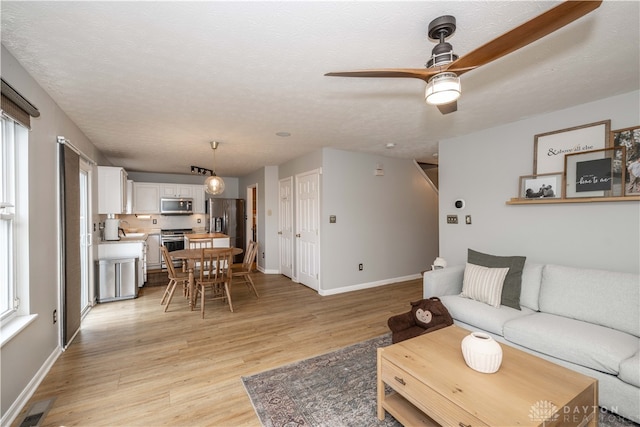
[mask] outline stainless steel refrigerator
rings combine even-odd
[[[209,198],[207,201],[206,211],[209,216],[209,231],[222,233],[230,236],[230,246],[245,249],[246,242],[245,235],[245,201],[242,199]],[[242,262],[244,255],[242,254],[236,256],[235,262]]]

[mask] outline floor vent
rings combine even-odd
[[[51,407],[55,399],[53,398],[35,403],[34,402],[26,413],[25,417],[19,425],[19,427],[38,427]]]

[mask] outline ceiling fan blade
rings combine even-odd
[[[446,104],[438,105],[437,107],[439,110],[443,115],[451,113],[457,111],[457,101],[453,101],[453,102]]]
[[[498,59],[539,39],[578,19],[599,7],[603,0],[589,0],[587,1],[566,1],[489,42],[451,63],[449,69],[454,69],[462,68],[456,73],[460,75],[465,72]]]
[[[444,71],[441,67],[436,68],[412,69],[407,68],[387,69],[378,69],[342,72],[330,72],[325,74],[325,76],[352,77],[362,77],[385,78],[415,78],[427,81],[434,75]]]

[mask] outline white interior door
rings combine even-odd
[[[293,255],[294,241],[293,237],[294,233],[293,224],[293,178],[289,177],[279,181],[279,229],[278,233],[279,253],[280,273],[290,278],[293,278]]]
[[[319,178],[319,171],[313,171],[296,176],[296,254],[297,266],[296,270],[299,282],[315,290],[318,290],[319,280],[319,268],[320,264],[319,251],[319,207],[320,203]]]

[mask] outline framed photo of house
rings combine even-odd
[[[611,146],[610,124],[610,120],[602,121],[546,133],[535,135],[534,142],[534,156],[533,173],[537,174],[556,173],[564,170],[564,157],[568,154],[607,148]]]
[[[519,190],[518,197],[521,199],[556,199],[561,198],[562,190],[563,173],[561,171],[556,173],[521,176],[519,180]]]
[[[626,158],[624,163],[626,171],[625,178],[625,196],[635,196],[640,195],[640,125],[638,126],[612,131],[611,136],[614,148],[624,146],[626,151]]]
[[[626,158],[626,150],[625,146],[620,146],[565,155],[565,191],[562,197],[569,198],[620,197],[624,195],[625,171],[624,163]]]

